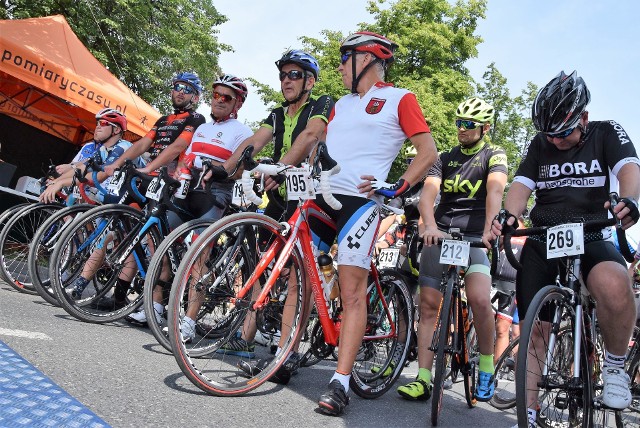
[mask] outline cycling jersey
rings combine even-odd
[[[529,216],[534,226],[550,226],[573,221],[577,216],[585,220],[606,219],[609,212],[602,206],[608,198],[611,186],[610,173],[616,176],[624,165],[631,163],[640,165],[634,146],[623,128],[614,121],[597,121],[588,123],[582,142],[577,146],[567,150],[559,150],[552,144],[548,142],[544,134],[540,133],[533,138],[517,171],[514,179],[536,193],[536,203]],[[602,233],[589,233],[584,235],[586,240],[602,239]],[[532,239],[542,239],[533,235]]]
[[[316,96],[312,94],[307,101],[296,113],[293,117],[287,114],[288,106],[280,105],[273,109],[268,117],[262,121],[261,127],[270,128],[273,134],[274,150],[273,161],[278,162],[283,155],[287,152],[300,133],[305,129],[309,120],[315,118],[319,118],[327,122],[334,105],[333,101],[329,95]]]
[[[150,154],[150,160],[154,160],[166,147],[173,143],[176,139],[181,138],[190,143],[196,129],[201,125],[205,123],[205,117],[194,111],[188,111],[161,117],[156,122],[152,128],[145,136],[154,141],[148,151]],[[167,165],[170,173],[175,170],[177,163],[177,158]]]
[[[329,155],[339,163],[342,172],[331,177],[331,189],[336,194],[350,195],[365,198],[366,194],[359,193],[357,186],[362,182],[361,175],[373,175],[379,180],[386,180],[392,164],[405,141],[417,134],[431,132],[414,95],[406,89],[395,88],[390,84],[379,82],[370,89],[362,98],[357,94],[349,94],[341,98],[336,104],[327,128],[327,146]]]
[[[441,153],[437,160],[428,172],[427,177],[436,177],[441,180],[440,189],[441,197],[434,214],[437,225],[439,229],[446,231],[450,228],[460,228],[461,232],[470,235],[482,236],[484,228],[486,212],[487,184],[487,178],[489,174],[494,172],[507,174],[507,158],[503,149],[491,145],[483,141],[468,149],[457,146],[447,152]]]
[[[225,162],[242,142],[254,134],[250,128],[241,122],[235,119],[230,119],[222,122],[211,122],[200,125],[196,130],[190,144],[186,150],[185,155],[192,153],[196,155],[196,160],[193,165],[198,168],[202,168],[202,158],[211,159],[218,162]]]
[[[494,280],[506,281],[515,283],[517,271],[511,264],[506,257],[504,250],[502,250],[499,257],[498,265],[494,276]],[[520,260],[522,249],[527,237],[512,237],[511,240],[512,251],[517,260]]]

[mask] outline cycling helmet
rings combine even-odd
[[[172,81],[172,85],[178,82],[183,82],[188,84],[193,87],[196,91],[199,96],[202,92],[202,86],[201,81],[197,74],[193,72],[179,72],[173,77]]]
[[[350,35],[343,41],[340,49],[341,55],[348,51],[367,52],[371,53],[388,64],[394,61],[394,51],[398,46],[385,37],[376,33],[365,31],[361,31]]]
[[[495,113],[494,108],[483,100],[477,97],[473,97],[467,100],[466,100],[459,105],[456,111],[456,117],[462,119],[471,120],[480,123],[488,123],[492,121]]]
[[[311,72],[317,81],[320,71],[320,67],[318,61],[311,55],[301,50],[289,50],[283,54],[283,55],[275,64],[280,72],[285,64],[292,63],[298,65],[304,70]]]
[[[230,74],[224,74],[216,79],[213,84],[213,88],[219,85],[225,86],[235,91],[241,98],[242,102],[246,100],[248,93],[248,89],[246,85],[241,78],[235,76]]]
[[[544,87],[537,94],[532,107],[532,120],[535,127],[538,131],[546,133],[559,133],[576,127],[590,100],[590,93],[584,81],[575,71],[568,76],[562,71]]]
[[[106,108],[99,111],[95,116],[97,120],[106,120],[111,123],[117,124],[121,128],[122,132],[127,131],[127,120],[125,115],[118,110],[109,108]]]

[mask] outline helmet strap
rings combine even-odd
[[[364,75],[367,70],[372,67],[378,62],[384,65],[384,61],[374,55],[370,53],[374,59],[368,64],[363,68],[359,75],[356,76],[356,63],[354,55],[358,52],[354,50],[352,56],[352,77],[353,75],[351,93],[354,94],[358,93],[357,88],[360,80]],[[386,67],[385,69],[385,80],[386,78]]]

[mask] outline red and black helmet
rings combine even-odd
[[[123,132],[127,130],[127,120],[125,115],[118,110],[109,108],[105,108],[96,113],[96,120],[106,120],[111,123],[117,124]]]
[[[394,51],[399,46],[385,37],[376,33],[365,31],[350,34],[343,42],[340,48],[341,55],[349,51],[363,52],[367,52],[371,53],[388,64],[394,61]]]

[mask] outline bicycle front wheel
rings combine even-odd
[[[502,410],[513,408],[516,404],[515,375],[515,358],[519,341],[519,336],[511,341],[507,347],[500,356],[496,364],[495,371],[495,378],[496,386],[494,395],[490,401],[491,405],[496,408]]]
[[[592,407],[591,378],[589,366],[588,350],[584,333],[580,345],[580,369],[578,378],[574,378],[574,329],[576,317],[574,310],[570,303],[569,292],[554,286],[547,286],[537,293],[530,305],[527,314],[522,323],[519,348],[516,367],[516,398],[518,422],[520,426],[526,426],[528,418],[527,409],[537,409],[537,417],[539,426],[559,426],[576,427],[591,426]]]
[[[435,331],[434,340],[437,336],[437,348],[435,352],[435,360],[433,378],[433,394],[431,398],[431,421],[433,426],[437,425],[442,406],[442,400],[447,372],[447,362],[451,360],[451,352],[454,346],[451,327],[456,325],[455,322],[453,298],[452,292],[457,273],[453,272],[449,275],[445,292],[443,296]]]
[[[353,367],[350,383],[351,388],[358,396],[369,399],[376,398],[382,395],[392,387],[404,368],[410,350],[414,310],[409,288],[402,275],[392,270],[384,270],[379,273],[379,279],[382,295],[378,293],[374,283],[371,283],[372,288],[368,296],[368,309],[365,336]]]
[[[154,316],[147,315],[147,323],[152,333],[160,345],[168,351],[172,351],[165,322],[166,308],[175,274],[182,258],[199,233],[211,225],[214,221],[207,219],[196,219],[183,224],[170,233],[162,242],[154,254],[145,277],[143,296],[145,314],[154,314]],[[153,303],[160,303],[165,308],[165,312],[159,317],[155,316],[156,310]],[[161,289],[162,301],[154,302],[154,298],[160,294]]]
[[[273,261],[286,240],[282,235],[282,226],[271,218],[255,213],[240,213],[223,218],[205,230],[186,253],[176,274],[169,299],[168,316],[168,330],[174,356],[182,371],[193,384],[209,394],[221,396],[235,396],[249,392],[267,381],[285,361],[304,324],[302,317],[304,304],[303,293],[305,277],[302,256],[295,247],[280,276],[269,291],[263,307],[257,312],[252,309],[273,266]],[[272,357],[269,349],[252,344],[259,320],[281,326],[280,351]],[[268,269],[261,273],[254,272],[259,260]],[[187,326],[186,316],[196,322],[195,332]],[[292,315],[290,319],[281,315],[286,312]]]
[[[76,216],[85,212],[94,207],[88,204],[80,204],[64,208],[52,214],[38,229],[33,237],[30,247],[27,261],[29,274],[34,288],[43,299],[54,306],[60,306],[52,288],[49,273],[51,256],[64,228],[70,224]]]

